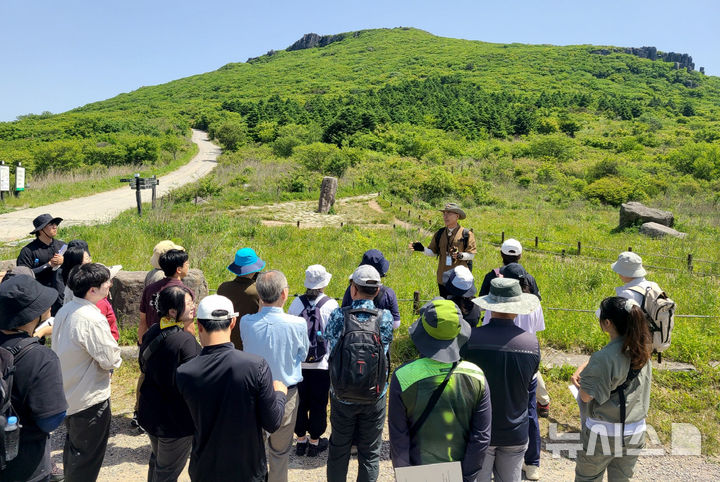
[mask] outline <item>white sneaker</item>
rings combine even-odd
[[[531,465],[527,465],[523,463],[522,469],[525,473],[526,479],[535,481],[540,479],[540,471],[538,466]]]

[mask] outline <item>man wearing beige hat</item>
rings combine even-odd
[[[620,253],[618,260],[611,265],[611,268],[617,273],[624,284],[615,288],[617,296],[635,300],[638,304],[642,306],[643,300],[643,295],[648,287],[661,291],[659,287],[656,283],[644,279],[647,273],[642,264],[642,260],[640,256],[633,252],[628,251]]]
[[[461,351],[462,358],[477,365],[485,373],[490,390],[492,413],[491,439],[482,468],[477,478],[479,482],[490,481],[494,475],[496,480],[521,480],[524,455],[529,443],[530,394],[535,391],[536,383],[534,376],[539,367],[540,357],[539,343],[535,335],[515,325],[513,321],[517,315],[531,313],[539,307],[540,301],[535,295],[523,293],[518,280],[509,278],[496,278],[491,281],[490,293],[474,300],[481,308],[492,311],[493,317],[487,325],[473,329],[470,338]],[[525,468],[527,479],[539,480],[539,466],[529,466]]]
[[[445,297],[449,295],[443,283],[443,273],[457,266],[465,266],[472,271],[472,261],[476,252],[476,241],[472,231],[459,225],[458,221],[466,218],[465,212],[455,203],[447,203],[442,211],[445,226],[436,232],[429,245],[425,247],[418,241],[411,243],[409,249],[422,252],[429,257],[438,257],[437,280],[440,296]]]

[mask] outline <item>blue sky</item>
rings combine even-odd
[[[625,46],[656,46],[659,50],[689,53],[698,67],[704,66],[707,74],[720,76],[720,0],[687,0],[682,2],[665,0],[606,0],[601,2],[548,0],[484,1],[341,1],[276,1],[256,2],[221,0],[188,1],[184,0],[125,0],[110,2],[99,0],[0,0],[0,121],[14,120],[17,115],[47,111],[56,113],[137,89],[216,69],[229,62],[243,61],[271,50],[284,49],[306,33],[330,34],[368,28],[407,26],[419,28],[441,36],[504,43],[554,44],[558,45],[585,44]]]

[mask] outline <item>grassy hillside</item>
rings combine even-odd
[[[468,193],[488,186],[457,179],[455,185],[436,172],[454,164],[481,169],[483,183],[513,179],[520,187],[538,183],[549,186],[547,198],[593,199],[613,205],[629,199],[650,199],[678,193],[704,196],[710,203],[718,201],[720,164],[720,78],[675,69],[673,63],[639,58],[611,47],[498,44],[443,38],[415,29],[399,28],[346,33],[342,40],[323,47],[289,51],[274,51],[244,63],[230,63],[213,72],[141,89],[57,115],[31,115],[14,122],[0,124],[0,159],[23,162],[34,174],[55,170],[158,162],[176,156],[183,147],[176,140],[190,125],[210,131],[229,151],[258,143],[271,146],[275,155],[296,160],[310,171],[341,176],[351,167],[363,166],[418,181],[397,194],[409,201],[434,202],[447,195],[484,203]],[[422,184],[439,185],[439,192],[428,192]]]

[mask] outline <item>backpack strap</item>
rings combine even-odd
[[[495,274],[497,278],[502,278],[503,276],[500,272],[500,268],[494,268],[493,271]]]
[[[153,339],[148,345],[146,349],[139,355],[139,364],[142,372],[144,373],[146,364],[159,348],[166,338],[175,333],[181,331],[180,326],[174,325],[162,330]]]
[[[637,377],[644,367],[644,365],[638,369],[629,368],[625,381],[620,385],[610,392],[611,394],[615,393],[619,393],[619,403],[622,430],[621,434],[622,446],[625,447],[624,435],[626,419],[626,402],[625,391],[633,380]]]
[[[378,292],[374,298],[373,297],[373,302],[376,308],[378,308],[379,301],[384,295],[386,291],[386,287],[383,285],[381,285],[378,290]]]
[[[320,309],[324,304],[330,300],[330,298],[329,296],[325,296],[315,303],[315,308]]]
[[[11,347],[5,347],[13,356],[15,365],[25,355],[34,344],[39,344],[39,339],[36,337],[28,337],[20,340],[18,343]]]
[[[439,245],[442,234],[445,232],[446,228],[442,226],[435,234],[434,239],[437,250],[438,248],[438,254],[439,252]]]
[[[427,419],[430,413],[434,408],[448,383],[451,376],[454,370],[457,366],[459,362],[454,362],[451,367],[442,383],[434,390],[424,410],[420,416],[409,429],[410,435],[411,438],[415,436]]]
[[[463,251],[464,253],[467,249],[469,241],[469,236],[470,230],[466,228],[463,228],[462,235],[462,237],[464,245]]]

